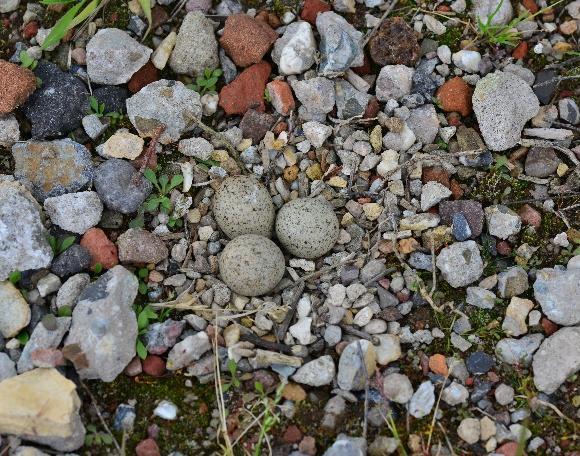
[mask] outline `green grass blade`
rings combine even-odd
[[[78,25],[88,18],[98,6],[101,0],[92,0],[83,10],[83,11],[76,16],[73,20],[71,25],[70,28],[74,27]]]
[[[41,47],[44,51],[45,50],[60,42],[60,40],[64,37],[68,30],[72,27],[72,23],[75,17],[86,1],[87,0],[81,0],[78,4],[74,5],[66,14],[61,17],[54,26],[49,34],[46,38]]]
[[[146,32],[143,37],[143,41],[146,38],[151,29],[152,25],[152,21],[151,2],[150,0],[138,0],[141,7],[146,18],[148,22],[148,28]]]

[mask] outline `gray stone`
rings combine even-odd
[[[35,367],[32,358],[33,352],[38,349],[56,349],[60,344],[64,336],[69,329],[71,322],[71,317],[60,317],[56,319],[56,328],[48,330],[42,322],[36,325],[30,337],[29,341],[25,345],[17,364],[18,374],[31,370]]]
[[[319,148],[323,145],[326,140],[332,133],[332,127],[315,121],[310,121],[302,124],[303,133],[314,148]]]
[[[97,225],[100,220],[102,214],[103,206],[96,192],[88,191],[83,192],[70,193],[59,196],[47,198],[44,202],[44,207],[52,222],[67,231],[79,234],[83,234],[90,228]]]
[[[544,178],[548,177],[554,174],[561,162],[552,147],[533,147],[527,152],[524,168],[526,174],[533,177]]]
[[[401,350],[399,338],[398,336],[391,334],[379,334],[375,336],[379,340],[379,344],[375,346],[375,349],[377,357],[377,363],[384,366],[394,361],[398,360],[401,356]]]
[[[469,397],[469,391],[462,385],[456,382],[452,382],[449,386],[443,389],[441,399],[449,405],[451,406],[455,406],[466,402]]]
[[[510,63],[503,68],[503,72],[508,72],[514,74],[524,80],[528,85],[532,86],[535,80],[535,76],[533,72],[527,68],[521,65]]]
[[[414,69],[403,65],[386,65],[381,69],[376,82],[376,96],[379,101],[385,102],[392,98],[397,100],[411,93],[412,84],[412,80],[414,73]]]
[[[571,327],[560,329],[542,342],[542,344],[534,356],[532,366],[534,374],[534,382],[538,390],[542,391],[548,394],[554,393],[559,387],[570,376],[576,373],[580,368],[580,327]]]
[[[510,298],[514,296],[517,296],[525,292],[529,288],[527,272],[520,266],[514,266],[498,274],[498,293],[503,298]]]
[[[578,106],[573,98],[565,98],[558,101],[558,105],[559,115],[562,120],[571,124],[574,125],[578,124],[580,121],[580,111]]]
[[[50,268],[53,273],[60,277],[67,277],[83,271],[89,268],[91,264],[91,253],[84,247],[78,244],[74,244],[54,259]]]
[[[368,451],[369,456],[383,456],[395,453],[399,447],[399,441],[397,438],[378,435],[369,446]]]
[[[334,361],[330,355],[325,355],[311,361],[300,367],[292,377],[293,381],[315,387],[331,384],[336,372]]]
[[[275,43],[271,55],[273,60],[278,66],[279,72],[283,75],[300,74],[306,71],[315,63],[316,46],[316,42],[310,23],[303,21],[299,21],[289,24],[283,34]]]
[[[495,304],[496,296],[493,292],[480,287],[468,287],[466,291],[466,302],[469,304],[482,309],[492,309]]]
[[[210,159],[213,152],[214,148],[210,142],[205,139],[201,137],[184,139],[179,141],[178,148],[179,152],[184,155],[196,158],[205,161]]]
[[[490,22],[490,25],[505,25],[513,18],[513,9],[510,1],[502,0],[473,0],[471,12],[476,19],[476,24],[478,19],[486,25],[489,17],[494,16]]]
[[[416,418],[421,418],[430,414],[435,402],[434,385],[429,381],[424,381],[418,388],[413,395],[409,403],[409,413]]]
[[[387,149],[394,150],[398,152],[402,152],[406,151],[414,144],[416,139],[414,134],[412,130],[408,127],[406,123],[403,123],[403,126],[401,130],[396,132],[392,131],[387,132],[383,139],[383,146]]]
[[[117,241],[119,261],[126,263],[135,263],[139,264],[146,263],[151,263],[155,264],[167,258],[169,253],[167,248],[161,238],[154,234],[140,228],[130,228],[118,237]]]
[[[493,205],[485,208],[485,215],[489,234],[500,239],[506,239],[510,236],[517,234],[521,228],[521,218],[512,210],[506,206],[502,205]]]
[[[15,364],[6,353],[0,352],[0,382],[8,378],[13,377],[17,375],[17,370],[16,372]]]
[[[86,134],[92,139],[94,140],[100,137],[109,127],[108,121],[102,122],[100,117],[96,114],[91,114],[83,117],[81,122]]]
[[[484,213],[481,203],[471,200],[460,200],[456,201],[442,201],[439,205],[439,213],[442,224],[451,225],[455,214],[461,214],[466,218],[473,237],[477,237],[482,233]]]
[[[164,79],[150,83],[126,101],[127,113],[131,122],[141,137],[153,137],[161,128],[165,128],[159,139],[160,143],[167,144],[178,141],[182,135],[194,129],[196,125],[194,120],[202,118],[202,108],[199,94],[187,88],[182,82]]]
[[[327,11],[319,14],[316,19],[316,26],[320,36],[320,47],[321,61],[319,67],[319,74],[326,76],[335,76],[344,72],[351,67],[355,67],[363,65],[364,61],[364,54],[362,46],[362,42],[363,34],[355,28],[341,16],[331,11]]]
[[[117,377],[135,356],[135,347],[137,335],[137,325],[136,316],[132,306],[138,290],[138,280],[136,276],[119,264],[108,271],[84,289],[72,314],[72,323],[69,334],[66,340],[66,345],[78,344],[86,358],[88,366],[83,366],[77,369],[81,378],[94,379],[99,379],[106,382],[111,382]]]
[[[463,49],[453,54],[452,57],[453,63],[460,69],[469,73],[476,73],[479,71],[479,67],[481,60],[481,54],[476,51]]]
[[[16,142],[20,140],[20,136],[19,125],[18,121],[13,114],[3,115],[5,116],[0,115],[0,146],[8,148],[12,146]]]
[[[385,376],[383,380],[383,392],[388,399],[399,404],[405,404],[410,400],[413,395],[413,389],[410,381],[406,375],[398,373],[393,373]]]
[[[218,44],[215,37],[213,24],[201,11],[194,11],[188,13],[183,20],[178,33],[175,45],[169,60],[169,64],[172,70],[178,74],[186,74],[196,77],[202,75],[205,69],[213,70],[219,67],[218,48]]]
[[[59,277],[52,273],[48,273],[38,280],[37,285],[37,289],[41,297],[45,297],[53,293],[59,289],[61,285],[61,282]]]
[[[481,258],[478,246],[474,241],[466,241],[452,244],[451,246],[443,248],[437,257],[436,264],[446,281],[454,288],[466,286],[479,279],[483,271],[483,262]]]
[[[0,280],[6,280],[12,271],[24,271],[49,267],[53,257],[53,252],[47,240],[48,234],[41,221],[41,208],[28,191],[20,184],[16,182],[0,180]]]
[[[166,366],[168,370],[172,371],[184,368],[190,365],[201,358],[205,353],[211,349],[211,344],[207,335],[205,332],[199,332],[194,335],[189,336],[174,346],[169,353]]]
[[[440,183],[435,181],[429,181],[422,187],[421,200],[421,210],[425,212],[426,211],[436,205],[442,200],[451,196],[452,192],[446,187]]]
[[[20,2],[20,0],[1,0],[0,3],[0,13],[8,13],[17,10],[19,6]]]
[[[365,368],[367,374],[374,372],[376,367],[376,352],[373,345],[368,340],[361,340],[359,341],[354,341],[347,345],[340,355],[337,379],[338,385],[341,389],[348,391],[358,391],[365,388]]]
[[[98,31],[87,44],[86,53],[87,73],[92,83],[112,85],[117,85],[127,83],[135,73],[149,61],[152,50],[136,41],[125,31],[114,28],[105,28]]]
[[[382,279],[382,275],[387,269],[383,261],[377,260],[371,260],[361,269],[360,274],[361,281],[364,283],[368,282],[378,277]]]
[[[474,111],[483,137],[487,146],[494,151],[503,151],[517,144],[521,137],[521,132],[526,123],[539,112],[539,102],[536,96],[528,84],[520,78],[510,73],[498,72],[489,74],[477,82],[472,99]]]
[[[548,268],[544,268],[537,272],[535,281],[533,286],[534,290],[534,296],[542,308],[543,312],[550,320],[559,325],[570,326],[580,323],[580,306],[578,305],[580,293],[580,269],[569,269],[565,270]]]
[[[502,383],[496,387],[494,392],[494,396],[497,402],[501,405],[505,406],[510,404],[513,402],[515,391],[511,386]]]
[[[90,152],[82,145],[67,138],[53,141],[29,141],[15,144],[12,148],[12,154],[15,160],[14,177],[28,187],[33,195],[39,202],[43,202],[46,198],[57,196],[72,192],[76,192],[90,184],[92,180],[94,171]]]
[[[84,272],[70,277],[60,288],[57,293],[56,300],[56,307],[59,309],[63,307],[68,307],[72,310],[77,302],[80,295],[84,289],[90,282],[90,276]]]
[[[472,445],[478,442],[480,438],[480,421],[476,418],[464,418],[459,425],[457,429],[457,433],[460,438],[464,441],[470,445]]]
[[[329,79],[321,77],[317,77],[302,81],[292,80],[290,83],[296,97],[309,114],[314,115],[324,115],[330,112],[334,108],[335,102],[335,96],[334,83]]]
[[[125,214],[135,213],[152,191],[152,184],[137,170],[127,161],[119,159],[109,159],[102,163],[97,169],[95,173],[94,183],[96,192],[105,205],[110,209]]]
[[[365,456],[367,443],[366,439],[358,437],[349,437],[340,433],[336,440],[331,447],[327,449],[323,456]]]
[[[347,119],[364,114],[367,106],[372,96],[358,90],[350,83],[341,79],[337,79],[335,83],[335,97],[338,119]]]
[[[501,361],[511,365],[517,365],[526,366],[531,363],[533,354],[538,348],[545,337],[541,334],[531,334],[518,339],[510,338],[506,338],[499,341],[496,346],[495,353],[496,355]]]
[[[411,110],[410,116],[406,121],[407,125],[413,132],[418,141],[424,144],[430,144],[434,142],[438,132],[440,124],[435,108],[432,104],[427,104]]]

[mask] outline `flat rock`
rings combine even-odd
[[[278,66],[279,72],[283,75],[300,74],[306,71],[315,63],[316,45],[316,41],[310,24],[304,21],[300,21],[289,24],[281,37],[275,43],[271,54],[273,60]]]
[[[506,206],[502,205],[493,205],[485,208],[485,215],[489,234],[503,240],[520,232],[521,226],[521,219],[518,214]]]
[[[241,67],[246,67],[256,63],[260,62],[270,48],[274,43],[278,37],[277,33],[266,23],[257,19],[244,14],[229,15],[225,23],[223,34],[219,41],[221,46],[231,58],[235,64]]]
[[[505,338],[498,341],[495,350],[496,355],[501,361],[511,365],[527,366],[531,363],[533,354],[538,348],[545,337],[541,334],[531,334],[518,339],[512,338]]]
[[[141,44],[124,31],[116,28],[105,28],[98,31],[86,45],[86,56],[87,72],[92,83],[116,85],[127,83],[135,73],[147,63],[152,52],[151,49]]]
[[[59,452],[72,452],[84,445],[85,429],[79,415],[81,401],[77,393],[75,384],[63,376],[55,369],[43,369],[33,370],[0,382],[0,433],[16,435],[25,440],[49,446]]]
[[[81,245],[74,244],[56,257],[53,261],[50,268],[53,273],[60,277],[67,277],[83,271],[89,268],[91,264],[91,256],[89,251]]]
[[[41,208],[26,188],[17,182],[0,180],[0,280],[6,280],[13,271],[24,271],[49,267],[53,257],[53,252],[47,240],[48,234],[41,221]]]
[[[4,60],[0,60],[0,115],[8,114],[18,107],[25,103],[28,98],[36,89],[36,79],[34,73],[30,70]]]
[[[30,323],[31,313],[29,305],[20,292],[10,281],[2,281],[0,284],[0,334],[5,338],[15,337],[19,332]]]
[[[542,391],[548,394],[552,394],[565,382],[567,378],[576,373],[580,368],[580,327],[570,327],[568,328],[562,328],[543,341],[539,349],[534,355],[532,366],[534,374],[534,382],[538,390]]]
[[[510,298],[514,296],[517,296],[525,292],[529,286],[527,273],[521,266],[514,266],[498,274],[498,294],[503,298]]]
[[[94,379],[99,379],[106,382],[111,382],[117,377],[135,356],[135,346],[137,335],[137,325],[136,316],[132,306],[137,293],[138,285],[138,278],[122,266],[115,266],[85,288],[81,294],[72,314],[72,324],[65,345],[78,344],[86,359],[86,366],[78,367],[77,371],[81,378]]]
[[[207,352],[212,348],[208,337],[205,332],[201,331],[196,334],[187,337],[173,347],[169,353],[166,366],[168,370],[172,371],[184,368],[190,365],[194,362],[198,360]]]
[[[35,75],[42,80],[42,84],[28,99],[23,108],[23,112],[32,124],[31,134],[34,139],[41,139],[65,136],[81,126],[82,118],[86,115],[89,108],[88,101],[89,93],[84,83],[72,74],[61,71],[59,67],[53,63],[40,61],[35,71]]]
[[[337,114],[339,119],[350,119],[350,118],[363,115],[372,96],[358,90],[350,83],[341,79],[337,79],[335,83],[335,101],[337,109]]]
[[[90,152],[82,145],[67,138],[53,141],[29,141],[15,144],[12,148],[12,153],[15,162],[14,177],[28,187],[33,195],[39,202],[43,202],[46,198],[62,195],[66,193],[76,192],[90,185],[94,171]]]
[[[126,214],[130,214],[136,212],[140,206],[150,194],[152,190],[152,184],[127,161],[119,159],[111,159],[104,162],[96,169],[94,181],[95,189],[98,195],[107,208]]]
[[[442,201],[439,205],[439,215],[441,218],[441,222],[446,225],[452,225],[454,214],[461,214],[466,218],[470,228],[472,237],[477,237],[481,234],[483,226],[484,212],[481,203],[473,200],[458,200],[456,201]]]
[[[492,25],[505,25],[513,18],[513,10],[511,2],[502,0],[473,0],[471,12],[476,19],[476,24],[478,19],[487,25],[488,18],[494,15],[490,22]]]
[[[132,133],[125,129],[119,129],[111,136],[107,140],[102,146],[102,151],[100,154],[106,158],[116,158],[134,160],[143,152],[144,140],[140,137]]]
[[[304,109],[312,115],[321,114],[325,115],[334,109],[335,99],[334,83],[329,79],[321,77],[317,77],[302,81],[292,80],[290,83],[295,95],[302,104]]]
[[[409,403],[409,413],[416,418],[421,418],[430,414],[435,402],[434,384],[429,381],[424,381],[418,388],[413,395]]]
[[[118,237],[117,241],[119,257],[119,260],[124,263],[135,263],[139,264],[144,263],[157,263],[168,257],[168,250],[163,241],[158,236],[143,229],[137,228],[130,228]]]
[[[255,109],[261,112],[265,111],[264,96],[264,92],[271,70],[271,65],[264,60],[251,66],[245,70],[229,84],[222,88],[219,95],[219,106],[223,108],[227,115],[239,114],[243,114],[250,109]]]
[[[196,125],[194,120],[202,117],[202,108],[200,100],[200,95],[196,92],[187,88],[182,82],[162,79],[148,84],[126,101],[127,113],[131,122],[141,137],[150,137],[155,136],[159,129],[165,127],[159,139],[162,144],[167,144],[178,141],[182,135],[194,129]]]
[[[517,144],[521,137],[521,132],[526,123],[539,112],[539,101],[528,84],[520,78],[510,73],[503,73],[499,71],[488,75],[478,81],[472,98],[474,111],[478,121],[481,132],[487,146],[494,151],[503,151]]]
[[[330,384],[334,378],[336,372],[336,368],[333,360],[330,355],[325,355],[311,361],[300,367],[292,377],[293,381],[303,384],[316,387]]]
[[[186,74],[197,77],[203,73],[206,68],[212,70],[219,67],[218,48],[218,44],[214,32],[212,21],[205,17],[203,13],[199,11],[194,11],[188,13],[183,20],[177,35],[177,39],[169,60],[169,64],[172,70],[178,74]]]
[[[411,93],[413,75],[415,70],[413,68],[403,65],[386,65],[381,69],[376,82],[376,96],[379,101],[385,102],[392,98],[397,100]]]
[[[578,301],[580,294],[580,269],[569,268],[566,270],[549,268],[545,268],[538,271],[536,275],[536,279],[533,286],[535,298],[542,308],[545,315],[552,321],[560,325],[568,326],[577,325],[580,321],[580,308]]]
[[[552,147],[531,147],[527,153],[524,168],[526,175],[541,178],[545,178],[555,174],[558,167],[561,162]]]
[[[364,35],[355,28],[341,16],[332,11],[320,13],[316,19],[316,26],[320,36],[320,44],[319,48],[321,56],[319,68],[319,74],[326,76],[334,76],[344,72],[351,67],[363,66],[364,60],[364,54],[361,41]]]
[[[411,110],[410,116],[406,121],[408,127],[412,130],[415,135],[416,139],[424,144],[432,144],[434,141],[439,131],[440,123],[435,108],[432,104],[427,104]]]
[[[88,191],[83,192],[70,193],[59,196],[47,198],[44,202],[44,207],[52,222],[67,231],[79,234],[83,234],[90,228],[97,225],[101,217],[103,206],[96,192]]]
[[[454,288],[466,286],[479,279],[483,271],[484,266],[480,254],[478,246],[474,241],[464,241],[455,243],[448,247],[443,248],[437,257],[436,264],[446,281]]]
[[[373,345],[368,340],[361,340],[352,342],[346,346],[340,356],[337,379],[338,385],[341,389],[348,391],[357,391],[365,388],[365,368],[367,374],[374,372],[376,367],[376,352]],[[364,365],[360,362],[364,359]]]
[[[388,400],[401,404],[405,404],[410,400],[413,395],[413,388],[409,379],[406,375],[398,373],[392,373],[385,376],[383,380],[383,391]]]

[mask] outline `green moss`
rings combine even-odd
[[[438,37],[438,41],[440,45],[447,45],[454,52],[458,51],[462,37],[463,32],[461,28],[457,27],[448,27],[445,33]]]
[[[122,29],[126,29],[129,23],[132,14],[128,7],[128,3],[124,1],[120,0],[113,0],[104,8],[104,22],[107,27],[113,27]]]

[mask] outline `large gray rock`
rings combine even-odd
[[[534,382],[538,390],[542,391],[548,394],[555,392],[559,387],[568,377],[576,373],[580,368],[580,327],[570,327],[568,328],[562,328],[543,341],[542,344],[534,356],[532,365],[534,374]]]
[[[26,344],[18,361],[17,368],[19,374],[31,370],[35,367],[32,360],[32,354],[34,350],[41,349],[53,349],[58,348],[64,336],[69,329],[71,322],[71,317],[60,317],[56,319],[56,328],[48,330],[42,322],[36,325],[31,335],[29,340]]]
[[[550,320],[560,325],[568,326],[577,325],[580,321],[580,269],[561,269],[545,268],[537,272],[536,276],[536,280],[533,285],[535,298],[539,303],[543,311]]]
[[[75,192],[91,184],[93,173],[93,166],[90,152],[82,145],[67,138],[53,141],[29,141],[15,144],[12,148],[12,153],[15,162],[14,177],[24,184],[38,201],[42,202],[47,198],[62,195],[66,193]]]
[[[328,11],[318,15],[316,21],[317,29],[320,35],[320,46],[321,60],[319,68],[319,74],[326,76],[334,76],[342,73],[351,67],[363,66],[364,60],[364,54],[362,44],[362,40],[363,34],[357,30],[341,16],[333,12]]]
[[[280,74],[287,75],[296,74],[300,74],[306,71],[315,63],[316,46],[316,42],[310,23],[303,21],[300,21],[289,24],[283,34],[275,43],[271,55],[273,60],[278,66]]]
[[[413,76],[415,71],[413,68],[402,65],[386,65],[381,69],[376,82],[376,96],[379,101],[385,102],[391,99],[399,99],[411,93]]]
[[[140,228],[130,228],[119,236],[117,240],[119,259],[122,263],[157,263],[168,257],[168,250],[161,238],[154,234]]]
[[[518,339],[512,338],[506,338],[499,341],[496,346],[495,351],[496,356],[503,362],[512,365],[517,365],[526,366],[531,363],[533,354],[538,348],[545,337],[541,334],[531,334]]]
[[[88,365],[77,370],[81,378],[94,379],[100,379],[106,382],[111,382],[119,375],[135,355],[135,347],[137,335],[137,325],[136,316],[132,306],[138,290],[138,280],[136,276],[119,264],[108,271],[84,289],[73,312],[71,329],[65,345],[77,344],[85,355]]]
[[[44,202],[44,207],[52,222],[67,231],[79,234],[83,234],[90,228],[97,225],[101,217],[103,206],[96,192],[90,191],[71,193],[55,197],[47,198]]]
[[[437,257],[436,264],[445,279],[452,287],[456,288],[466,286],[479,279],[483,271],[484,266],[480,254],[478,245],[472,240],[468,241],[455,243],[450,246],[443,248]]]
[[[149,60],[152,50],[136,41],[129,34],[122,30],[114,28],[106,28],[98,31],[87,44],[86,51],[87,72],[91,82],[99,84],[116,85],[127,83],[135,72],[144,66]]]
[[[169,65],[174,72],[180,74],[187,74],[191,76],[200,76],[206,68],[212,70],[219,67],[218,48],[218,44],[215,37],[213,24],[201,11],[194,11],[188,13],[184,18],[178,33],[175,46],[169,60]]]
[[[523,80],[514,74],[497,71],[489,74],[478,81],[472,99],[474,112],[477,118],[482,135],[488,148],[494,151],[503,151],[516,145],[521,137],[521,132],[526,123],[539,112],[539,101],[529,85]]]
[[[16,182],[0,180],[0,280],[6,280],[12,271],[24,271],[49,267],[53,257],[53,252],[47,240],[47,232],[41,221],[41,208],[24,186]]]
[[[196,92],[187,88],[182,82],[162,79],[151,83],[143,88],[133,96],[127,99],[126,103],[128,117],[133,125],[142,137],[153,137],[162,127],[166,127],[159,140],[163,145],[178,141],[183,134],[194,129],[196,125],[194,120],[202,117],[202,108],[200,100],[200,95]]]
[[[298,370],[292,377],[294,381],[299,383],[317,387],[318,386],[327,385],[331,383],[335,375],[336,370],[334,362],[330,355],[324,355],[305,364],[301,367]]]

